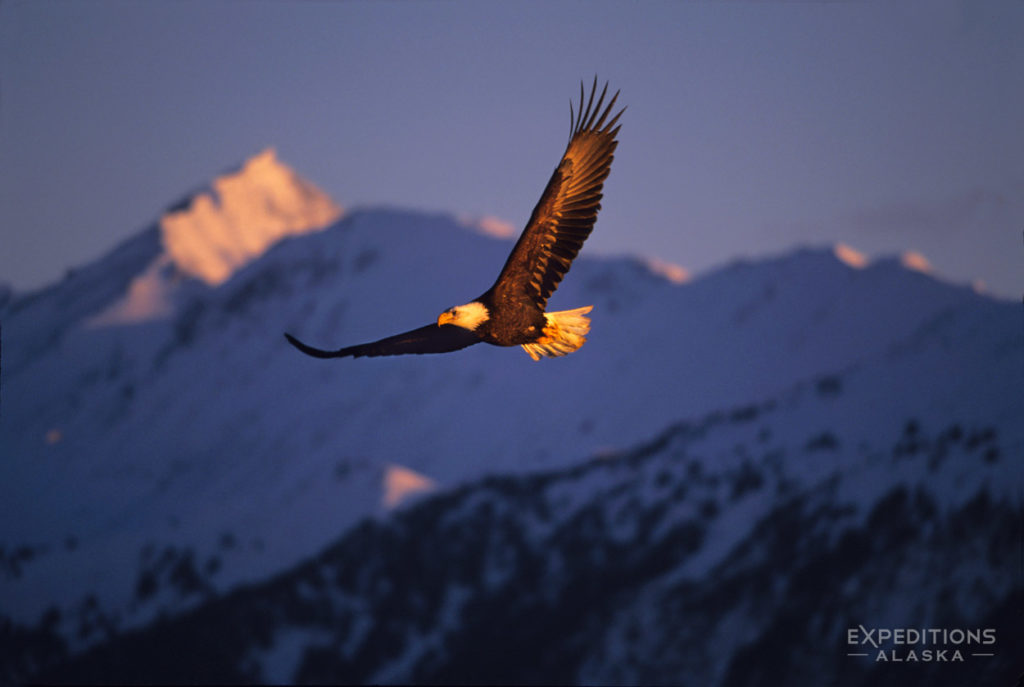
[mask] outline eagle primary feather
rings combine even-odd
[[[493,286],[472,302],[443,312],[433,324],[374,342],[328,351],[314,348],[285,333],[287,340],[305,354],[321,358],[401,355],[451,352],[481,342],[504,346],[521,345],[532,358],[567,355],[582,346],[589,331],[589,306],[561,312],[545,312],[547,300],[557,288],[593,228],[601,205],[603,184],[609,173],[620,127],[618,122],[625,108],[611,114],[618,97],[617,91],[606,105],[607,83],[595,102],[597,78],[584,108],[584,88],[581,82],[579,111],[574,110],[570,101],[570,138],[567,148]]]
[[[289,334],[285,334],[288,341],[303,353],[318,358],[354,357],[370,357],[409,354],[444,353],[461,349],[480,342],[482,340],[467,329],[453,325],[443,325],[431,324],[423,327],[374,342],[346,347],[333,351],[327,351],[308,346]]]
[[[619,129],[616,125],[625,108],[604,124],[618,97],[617,92],[602,113],[601,108],[607,92],[607,83],[593,108],[596,79],[586,109],[582,110],[583,90],[581,83],[581,109],[576,120],[572,122],[572,107],[570,102],[571,124],[570,141],[561,161],[551,178],[493,288],[499,299],[512,292],[529,296],[541,310],[568,270],[595,224],[601,201],[603,184],[609,173],[617,143],[615,139]]]

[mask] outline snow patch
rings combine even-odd
[[[864,254],[848,245],[843,243],[837,243],[833,250],[835,257],[845,264],[855,269],[862,269],[867,266],[869,261]]]
[[[261,668],[261,676],[267,684],[285,684],[293,682],[306,652],[312,646],[329,645],[332,637],[328,631],[301,627],[286,627],[279,628],[273,638],[272,644],[260,657],[253,657]]]
[[[689,271],[679,265],[656,258],[648,258],[645,262],[648,269],[652,272],[666,279],[674,284],[682,284],[690,281],[691,277]]]
[[[172,313],[171,284],[166,276],[167,268],[171,266],[171,258],[165,254],[155,259],[141,274],[132,280],[125,295],[85,323],[88,328],[145,322],[166,317]]]
[[[912,251],[906,251],[900,257],[900,262],[905,268],[923,273],[930,274],[932,270],[930,263],[922,254]]]
[[[390,465],[386,470],[384,478],[384,491],[383,502],[384,506],[390,509],[398,506],[413,495],[433,490],[436,484],[433,480],[410,469],[397,465]]]
[[[488,215],[480,216],[464,215],[460,215],[456,218],[459,224],[478,231],[488,236],[501,239],[509,239],[515,237],[520,233],[514,225],[507,221],[497,217]]]

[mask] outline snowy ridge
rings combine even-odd
[[[184,681],[202,675],[233,682],[374,683],[747,684],[799,684],[807,674],[826,684],[1001,684],[1016,677],[1015,650],[1021,637],[1013,615],[1024,596],[1013,571],[1014,531],[1024,512],[1020,499],[990,488],[1017,475],[1020,440],[991,426],[932,425],[912,414],[895,435],[861,434],[840,421],[861,406],[874,383],[864,373],[852,372],[796,387],[779,399],[726,411],[675,426],[640,447],[559,470],[490,478],[421,503],[390,520],[365,522],[326,550],[273,580],[222,598],[169,623],[119,639],[43,678],[131,681]],[[848,655],[846,630],[865,624],[887,627],[987,627],[995,634],[994,656],[968,657],[961,663],[904,665],[897,672],[869,657]],[[807,425],[806,413],[832,418],[816,428]],[[907,649],[885,644],[886,655],[906,657]],[[205,633],[219,638],[212,653]]]
[[[592,505],[604,489],[600,456],[616,465],[670,427],[723,413],[757,421],[702,424],[707,441],[686,433],[685,461],[672,452],[669,483],[688,484],[677,466],[696,461],[708,475],[763,473],[757,500],[716,498],[718,510],[705,526],[710,543],[691,550],[673,571],[691,581],[719,570],[756,525],[780,507],[777,484],[796,494],[828,493],[850,506],[842,526],[863,527],[863,518],[893,489],[923,490],[941,513],[955,513],[982,497],[997,509],[1019,507],[1020,487],[1012,469],[1024,453],[1016,399],[1024,378],[1017,307],[909,268],[896,259],[867,261],[839,248],[806,249],[756,262],[738,262],[681,283],[656,265],[635,259],[579,259],[550,304],[556,310],[594,304],[592,333],[583,349],[564,359],[534,363],[520,351],[477,346],[453,355],[324,362],[298,355],[281,337],[284,330],[322,347],[369,340],[420,326],[489,286],[512,245],[494,224],[387,209],[351,212],[325,230],[291,234],[240,264],[220,284],[188,277],[166,251],[157,225],[42,293],[9,301],[4,314],[4,414],[0,434],[0,614],[27,647],[0,667],[21,677],[162,616],[176,616],[293,568],[337,543],[351,527],[387,527],[405,497],[423,507],[487,491],[488,479],[533,481],[540,474],[560,475],[539,499]],[[295,665],[265,667],[262,650],[250,647],[252,666],[265,680],[295,673],[324,634],[318,629],[282,633],[280,652]],[[365,663],[364,679],[420,674],[425,649],[409,646],[402,666],[383,657]],[[648,536],[692,519],[692,501],[676,513],[672,492],[644,491],[643,508],[674,514]],[[467,591],[456,586],[424,602],[444,607],[442,626],[458,634]],[[99,317],[144,296],[167,306],[159,317]],[[497,564],[486,579],[515,586],[530,571]],[[341,645],[357,650],[373,619],[360,615]],[[888,461],[900,440],[928,459]],[[617,536],[610,513],[587,546]],[[611,675],[614,667],[578,663],[579,675]],[[364,592],[349,584],[343,605],[361,607]],[[626,495],[640,486],[623,472],[616,488]],[[654,521],[627,524],[623,532],[648,532]],[[146,289],[147,278],[171,290]]]

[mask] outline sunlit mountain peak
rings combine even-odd
[[[835,245],[833,252],[837,259],[849,266],[856,269],[861,269],[867,266],[869,261],[864,254],[848,245],[840,242]]]
[[[268,148],[245,162],[239,171],[214,179],[210,191],[196,194],[184,209],[168,213],[160,219],[163,247],[181,270],[212,285],[222,283],[236,270],[261,254],[272,244],[284,236],[303,233],[324,227],[340,218],[343,211],[329,196],[277,159],[274,149]]]
[[[384,477],[384,487],[383,504],[388,508],[393,508],[398,506],[413,495],[433,490],[436,485],[432,479],[410,469],[402,466],[392,464],[387,467]]]
[[[649,258],[645,260],[646,266],[654,273],[662,277],[675,284],[681,284],[690,281],[691,275],[687,269],[679,265],[656,258]]]
[[[900,261],[903,266],[908,269],[924,273],[931,273],[932,267],[927,258],[921,254],[914,251],[906,251],[900,257]]]
[[[220,285],[239,269],[260,256],[273,244],[286,236],[306,233],[326,227],[341,217],[344,211],[328,195],[279,160],[273,148],[268,148],[244,162],[239,169],[216,178],[206,190],[196,193],[163,215],[158,222],[158,246],[156,255],[144,269],[133,276],[123,295],[88,320],[89,326],[98,327],[145,322],[166,317],[174,311],[174,293],[182,275],[195,278],[211,286]]]

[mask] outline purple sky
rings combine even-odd
[[[980,277],[994,293],[1019,299],[1024,287],[1024,2],[971,0],[886,3],[468,2],[180,2],[9,0],[0,6],[0,279],[21,290],[45,285],[145,226],[185,193],[267,146],[347,208],[380,204],[499,217],[521,227],[564,149],[569,127],[569,98],[596,73],[621,91],[628,108],[598,227],[584,250],[592,254],[632,253],[675,262],[697,273],[729,260],[842,241],[872,256],[911,250],[925,254],[939,273],[963,283]]]

